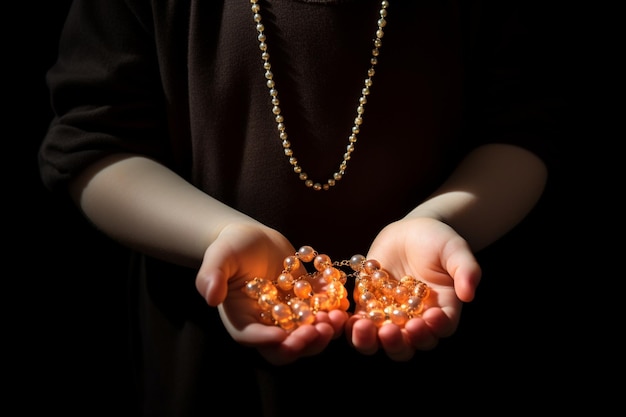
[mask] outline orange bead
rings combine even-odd
[[[332,262],[329,256],[325,254],[319,254],[314,258],[313,265],[314,263],[314,268],[318,271],[322,271],[326,268],[330,266],[332,266]]]
[[[308,324],[312,324],[315,320],[315,316],[308,303],[298,299],[291,303],[291,307],[293,314],[294,318],[298,325]]]
[[[374,288],[382,288],[384,284],[384,283],[388,281],[389,277],[388,273],[384,270],[380,269],[382,270],[377,270],[372,272],[370,280],[371,284]]]
[[[291,307],[284,303],[276,303],[272,308],[272,316],[278,323],[282,323],[286,320],[292,320],[292,314]]]
[[[328,288],[327,293],[332,295],[338,298],[346,298],[347,296],[347,291],[345,287],[338,281],[335,281],[330,283]]]
[[[262,292],[267,292],[267,288],[271,288],[273,285],[270,281],[263,278],[255,277],[255,278],[247,282],[243,288],[243,292],[250,297],[257,299]]]
[[[407,312],[402,310],[403,309],[396,308],[392,308],[389,314],[389,319],[392,323],[397,325],[401,327],[403,327],[410,318]]]
[[[277,277],[276,281],[276,285],[281,289],[285,291],[289,291],[293,288],[295,280],[292,274],[287,272],[283,272]]]
[[[291,255],[286,257],[283,262],[284,269],[287,271],[291,271],[296,269],[300,267],[301,263],[299,258],[295,255]]]
[[[395,294],[395,290],[397,286],[395,281],[385,281],[381,286],[380,290],[382,294],[389,298],[393,298]]]
[[[360,277],[362,278],[357,279],[355,287],[355,292],[359,291],[357,292],[360,294],[369,291],[370,286],[370,282],[368,278]]]
[[[376,326],[379,327],[385,322],[386,318],[384,311],[381,309],[375,309],[368,312],[367,315],[368,318],[373,321]]]
[[[306,299],[310,298],[313,294],[311,285],[308,281],[304,280],[299,280],[295,282],[293,290],[295,295],[300,298],[302,299]]]
[[[363,264],[366,258],[362,255],[358,254],[353,256],[352,256],[349,262],[350,266],[350,268],[354,271],[359,271],[363,268]]]
[[[322,275],[324,279],[327,283],[340,280],[342,276],[340,270],[336,268],[331,266],[332,267],[327,267],[323,270]]]
[[[258,299],[258,303],[261,308],[265,310],[267,310],[273,307],[278,301],[276,297],[271,294],[262,294]]]
[[[366,292],[361,293],[358,299],[354,300],[360,305],[364,307],[367,306],[367,305],[370,301],[375,300],[375,296],[373,293],[369,291],[364,291]]]
[[[410,290],[406,287],[402,285],[398,285],[394,290],[394,292],[393,297],[396,302],[400,304],[405,303],[411,294],[410,295]]]
[[[304,246],[300,247],[297,254],[300,259],[305,262],[310,262],[315,258],[316,254],[315,250],[310,246]]]
[[[407,299],[406,306],[406,311],[413,317],[414,317],[420,314],[423,310],[423,302],[421,297],[413,296],[412,296]]]
[[[364,261],[363,269],[366,274],[371,274],[381,268],[381,265],[377,260],[371,259]]]
[[[424,283],[420,281],[419,281],[416,286],[414,290],[414,294],[419,297],[423,299],[427,298],[430,293],[430,288]]]
[[[417,279],[412,276],[408,275],[404,275],[400,280],[400,284],[401,284],[409,288],[414,288],[418,281]]]
[[[328,306],[333,304],[327,294],[321,293],[317,293],[312,296],[310,300],[311,309],[315,312],[320,311],[327,311],[332,309]]]
[[[384,305],[379,300],[375,299],[370,299],[366,304],[366,310],[369,311],[381,310],[382,312]]]

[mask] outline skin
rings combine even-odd
[[[344,335],[359,353],[370,355],[382,349],[394,361],[408,361],[416,351],[434,349],[440,339],[453,335],[459,322],[463,303],[472,302],[481,277],[481,269],[474,254],[503,236],[526,216],[541,196],[547,179],[547,168],[537,156],[519,147],[502,144],[490,144],[476,149],[467,156],[450,177],[437,191],[403,218],[382,228],[366,254],[366,258],[379,260],[392,276],[411,275],[427,283],[432,289],[427,308],[421,316],[410,320],[403,328],[389,323],[378,328],[369,320],[342,310],[318,313],[314,324],[301,326],[289,333],[277,327],[259,324],[256,302],[240,291],[246,281],[256,276],[277,276],[282,270],[283,259],[297,250],[282,234],[208,196],[159,163],[139,155],[121,154],[106,158],[92,165],[71,183],[69,191],[84,213],[100,230],[127,246],[164,260],[198,269],[196,287],[209,305],[217,307],[225,327],[237,342],[257,349],[268,362],[279,365],[321,352],[333,339]]]

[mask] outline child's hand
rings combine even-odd
[[[348,315],[346,311],[339,309],[328,312],[321,311],[317,313],[313,324],[304,324],[290,331],[286,331],[278,326],[261,322],[258,301],[245,294],[243,289],[247,282],[259,276],[273,281],[284,269],[283,262],[286,256],[295,254],[295,249],[283,235],[274,230],[261,225],[248,223],[227,226],[206,252],[196,280],[197,288],[210,305],[217,306],[224,325],[235,341],[257,349],[268,362],[279,365],[292,362],[301,357],[314,355],[324,350],[330,341],[341,334]],[[304,266],[300,266],[294,275],[307,273]]]
[[[359,306],[346,325],[346,335],[357,350],[365,354],[372,354],[382,348],[392,360],[403,361],[411,359],[417,350],[430,350],[438,344],[439,339],[453,334],[459,322],[463,302],[471,301],[480,280],[481,270],[467,242],[450,227],[444,223],[433,219],[423,218],[415,218],[402,220],[391,224],[381,231],[374,241],[366,259],[376,259],[392,277],[399,279],[405,275],[409,275],[427,284],[431,291],[425,301],[425,309],[419,316],[411,319],[402,327],[394,324],[384,324],[379,327],[371,320],[363,317],[366,312]]]

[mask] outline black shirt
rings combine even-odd
[[[296,246],[307,244],[341,259],[365,251],[382,226],[405,215],[441,183],[467,151],[486,142],[510,143],[525,147],[550,162],[553,156],[554,104],[547,89],[533,20],[510,4],[446,1],[392,1],[361,131],[344,177],[327,191],[312,191],[297,177],[285,155],[273,116],[250,1],[201,1],[75,0],[62,36],[58,61],[47,75],[56,116],[39,152],[42,178],[50,190],[63,192],[68,180],[99,158],[118,152],[138,152],[161,161],[208,194],[282,232]],[[207,410],[226,407],[259,416],[263,407],[273,417],[297,408],[321,407],[316,413],[324,414],[335,396],[351,410],[374,407],[362,387],[390,382],[400,391],[392,396],[411,396],[420,387],[400,382],[406,378],[421,382],[426,369],[436,373],[436,365],[425,365],[422,355],[408,363],[393,363],[381,355],[361,357],[338,338],[322,355],[279,368],[266,365],[254,352],[234,343],[223,328],[215,310],[207,306],[194,287],[195,272],[138,255],[131,267],[133,341],[138,385],[144,416],[213,415]],[[380,2],[371,0],[317,1],[274,0],[261,2],[272,67],[293,152],[308,175],[323,182],[335,172],[343,158],[368,68]],[[323,394],[322,403],[293,403],[300,388],[308,395]]]

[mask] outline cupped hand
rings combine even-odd
[[[426,283],[430,288],[430,293],[425,302],[425,309],[422,314],[409,320],[403,327],[389,323],[377,327],[373,321],[363,316],[364,312],[358,305],[354,313],[346,323],[346,335],[353,346],[361,353],[369,355],[383,349],[390,358],[397,361],[405,361],[411,359],[417,350],[429,350],[435,347],[441,338],[448,337],[455,332],[459,322],[463,303],[473,300],[481,275],[481,269],[467,242],[449,226],[442,222],[427,218],[401,219],[390,224],[381,231],[372,243],[366,259],[376,259],[389,274],[397,279],[405,275],[410,275]]]
[[[290,363],[301,357],[314,355],[324,350],[330,341],[341,334],[348,315],[345,311],[339,310],[316,313],[314,324],[306,324],[288,332],[277,326],[260,323],[258,302],[245,294],[242,290],[248,280],[258,277],[274,280],[284,269],[283,262],[286,256],[293,255],[296,251],[289,241],[280,233],[263,225],[251,223],[241,223],[226,226],[206,251],[196,279],[196,286],[209,305],[218,307],[220,316],[225,327],[234,340],[244,345],[256,348],[263,357],[272,364],[279,365]],[[305,268],[301,266],[298,273],[306,273]]]

